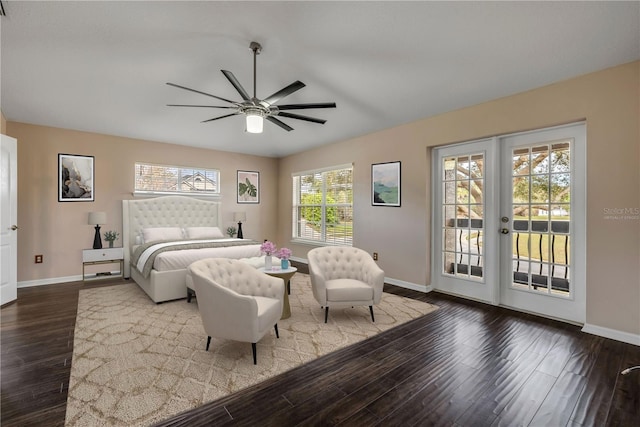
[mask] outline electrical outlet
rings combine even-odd
[[[43,255],[35,255],[35,262],[36,264],[41,263],[43,263]]]
[[[373,260],[377,261],[378,259],[378,254],[377,252],[373,252]]]

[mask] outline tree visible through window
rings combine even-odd
[[[348,165],[334,168],[327,170],[297,173],[293,177],[293,238],[298,239],[340,245],[352,245],[353,227],[353,192],[352,167]]]
[[[186,168],[173,166],[135,163],[135,183],[134,188],[136,192],[169,193],[176,193],[219,194],[219,171],[214,169]]]

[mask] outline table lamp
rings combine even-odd
[[[237,238],[243,239],[242,225],[242,221],[246,221],[246,213],[244,212],[235,212],[234,215],[234,220],[238,222]]]
[[[102,245],[100,233],[100,225],[106,223],[106,212],[90,212],[88,218],[88,225],[95,225],[95,234],[94,238],[93,249],[101,249]]]

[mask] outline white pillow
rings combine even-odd
[[[188,227],[185,229],[186,233],[186,237],[192,239],[216,239],[225,237],[221,230],[217,227]]]
[[[142,230],[143,239],[145,243],[149,243],[157,241],[166,240],[179,240],[183,239],[183,235],[181,227],[157,227],[155,228],[146,228]]]

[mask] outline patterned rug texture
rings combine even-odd
[[[155,305],[135,283],[80,290],[66,418],[66,426],[146,426],[240,390],[324,355],[436,310],[437,306],[385,293],[379,306],[374,306],[375,323],[371,322],[368,306],[330,310],[328,323],[324,324],[324,311],[313,298],[308,274],[297,274],[292,278],[290,300],[292,317],[278,321],[279,340],[271,330],[257,345],[257,365],[253,365],[251,344],[212,338],[210,350],[205,352],[206,338],[197,307],[197,298],[189,304],[184,299]]]

